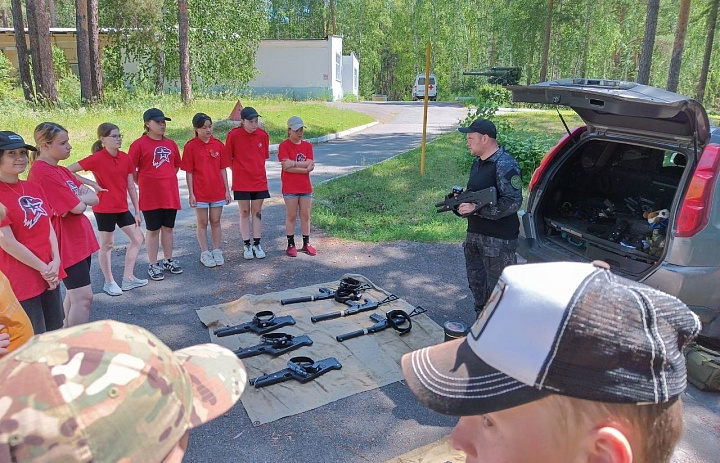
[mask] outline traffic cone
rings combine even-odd
[[[241,121],[241,112],[243,108],[243,106],[240,101],[239,99],[231,112],[229,116],[229,120],[234,121]]]

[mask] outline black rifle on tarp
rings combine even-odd
[[[491,187],[477,191],[466,191],[461,187],[455,185],[450,193],[445,196],[444,200],[435,204],[437,208],[437,213],[452,211],[457,215],[461,217],[467,217],[475,213],[482,207],[486,205],[491,205],[497,203],[497,191],[495,187]],[[464,203],[474,203],[476,206],[473,211],[467,214],[460,214],[457,210],[459,206]]]
[[[268,354],[276,356],[289,352],[303,346],[309,346],[314,343],[307,335],[295,336],[285,333],[269,333],[262,336],[260,344],[250,347],[233,351],[238,358],[245,358],[261,354]]]
[[[280,301],[281,305],[285,305],[299,303],[316,301],[330,299],[334,299],[338,302],[355,301],[360,299],[363,290],[370,289],[371,286],[351,277],[347,277],[340,280],[339,287],[335,290],[331,290],[323,287],[319,288],[320,295],[305,296],[283,299]]]
[[[253,332],[257,334],[264,334],[284,326],[297,324],[292,316],[288,316],[276,317],[272,311],[261,311],[256,313],[252,320],[248,322],[236,325],[218,329],[214,331],[215,336],[222,337],[249,332]]]
[[[400,336],[404,335],[410,332],[412,328],[412,323],[410,318],[428,311],[419,305],[409,314],[404,311],[399,309],[388,311],[385,317],[378,314],[373,314],[369,317],[377,323],[369,327],[336,336],[336,341],[341,342],[357,337],[382,331],[388,328],[392,328],[398,332]]]
[[[255,378],[250,379],[248,382],[256,388],[262,387],[294,379],[304,384],[332,370],[339,370],[343,366],[333,357],[322,360],[316,362],[312,359],[308,357],[293,357],[287,363],[288,367],[275,373],[265,375]]]
[[[366,299],[364,303],[362,304],[352,301],[343,302],[350,307],[349,309],[313,316],[311,317],[311,321],[314,323],[321,321],[333,319],[353,315],[362,312],[373,310],[384,304],[397,300],[398,296],[391,294],[382,300],[377,302]]]

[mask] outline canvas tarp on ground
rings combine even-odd
[[[316,323],[311,323],[310,316],[349,308],[332,299],[281,306],[282,299],[319,294],[319,288],[337,289],[340,280],[260,295],[246,295],[230,303],[206,307],[197,310],[198,317],[209,328],[211,341],[234,350],[254,346],[261,342],[261,337],[253,332],[218,338],[212,333],[216,329],[250,321],[257,312],[270,310],[278,317],[290,315],[297,321],[295,325],[283,327],[273,332],[282,332],[297,336],[305,334],[312,339],[313,345],[305,346],[276,358],[265,354],[243,359],[249,379],[285,369],[289,359],[298,356],[309,357],[316,361],[334,356],[342,365],[342,369],[329,372],[313,381],[303,384],[293,380],[261,388],[247,387],[241,398],[242,403],[250,418],[256,426],[312,409],[358,393],[387,385],[403,379],[399,361],[403,354],[443,341],[443,330],[424,313],[412,318],[412,331],[402,337],[392,329],[348,340],[342,343],[336,341],[335,336],[367,327],[375,323],[369,317],[373,312],[384,316],[388,310],[399,309],[409,313],[415,308],[401,298],[381,306],[376,310]],[[352,277],[369,284],[372,288],[364,291],[363,298],[379,302],[391,293],[376,286],[362,275],[349,274],[342,277]]]

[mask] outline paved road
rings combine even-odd
[[[237,224],[238,212],[234,205],[227,207],[223,215],[226,266],[206,270],[198,261],[198,249],[194,234],[194,214],[185,201],[176,229],[176,253],[185,268],[183,275],[167,275],[166,279],[114,298],[102,293],[102,277],[95,260],[93,264],[93,289],[96,294],[92,319],[111,318],[144,326],[156,334],[173,349],[208,341],[208,334],[195,315],[195,308],[234,300],[245,294],[258,294],[335,280],[347,272],[358,272],[413,304],[429,308],[431,317],[440,324],[448,320],[472,321],[472,303],[464,274],[461,248],[457,245],[404,242],[369,244],[341,241],[312,232],[319,254],[312,258],[302,254],[293,260],[284,256],[284,207],[279,196],[279,171],[273,160],[268,166],[272,198],[264,208],[263,246],[269,254],[265,260],[243,261]],[[255,428],[240,404],[226,415],[192,432],[186,462],[310,462],[315,463],[366,462],[379,463],[434,441],[448,434],[455,420],[431,412],[421,407],[402,382],[352,396],[320,408]],[[332,103],[370,114],[382,123],[349,137],[315,146],[317,168],[313,175],[315,181],[346,173],[386,159],[420,144],[422,129],[422,104],[416,103]],[[672,463],[716,462],[720,451],[720,404],[716,396],[691,388],[686,395],[686,436]],[[429,109],[430,136],[453,129],[467,113],[462,106],[434,102]],[[114,260],[115,276],[121,276],[122,251]],[[145,268],[147,261],[143,251],[138,262],[138,276]]]

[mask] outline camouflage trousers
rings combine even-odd
[[[474,298],[474,307],[477,314],[481,312],[486,302],[490,296],[504,268],[509,265],[517,264],[516,250],[517,246],[517,239],[505,240],[474,233],[467,233],[466,240],[463,244],[465,258],[468,283]]]

